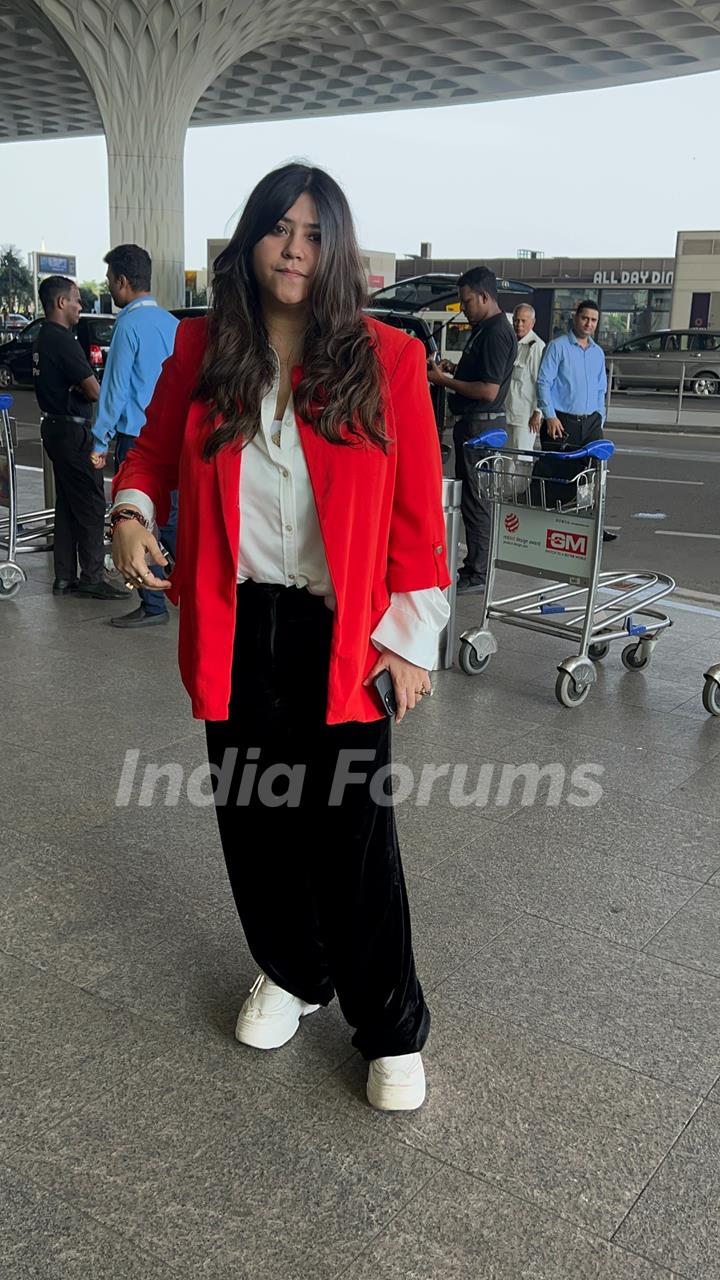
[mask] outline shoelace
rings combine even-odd
[[[250,996],[253,1001],[260,991],[266,980],[265,975],[261,973],[252,985],[250,989]]]

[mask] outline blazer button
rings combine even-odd
[[[435,548],[435,553],[439,555],[443,553],[443,549],[442,545],[437,545]]]

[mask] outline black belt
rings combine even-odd
[[[569,418],[579,422],[584,421],[596,416],[599,416],[599,409],[586,414],[575,414],[564,411],[557,411],[560,418]]]
[[[50,423],[68,423],[86,426],[90,426],[90,419],[77,416],[52,414],[43,414],[41,424]]]
[[[473,410],[465,410],[459,416],[463,418],[471,417],[474,420],[480,420],[487,421],[501,419],[505,419],[506,415],[504,411],[492,412],[480,412]]]

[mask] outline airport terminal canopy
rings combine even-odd
[[[178,302],[182,285],[183,151],[187,126],[306,117],[475,102],[610,86],[720,68],[720,0],[465,0],[457,3],[431,0],[0,0],[0,139],[13,140],[105,133],[108,147],[112,242],[131,239],[146,244],[156,260],[159,292],[166,301]]]

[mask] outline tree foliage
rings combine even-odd
[[[25,310],[34,300],[34,295],[32,273],[23,263],[15,246],[5,245],[0,247],[0,304],[11,310],[18,306]]]

